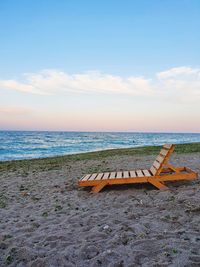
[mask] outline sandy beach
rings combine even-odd
[[[109,152],[98,152],[75,156],[70,156],[47,159],[8,162],[0,163],[0,266],[38,267],[49,266],[107,267],[138,266],[200,266],[200,180],[168,183],[170,189],[166,191],[160,191],[148,184],[115,186],[107,187],[98,194],[90,194],[90,188],[78,188],[77,183],[83,174],[99,171],[125,170],[143,168],[149,169],[160,147],[147,150],[128,149]],[[171,161],[174,165],[187,166],[200,173],[200,144],[191,146],[184,146],[184,149],[178,148],[173,155]]]

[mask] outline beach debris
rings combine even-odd
[[[11,255],[7,255],[5,259],[6,264],[8,265],[12,263],[13,259]]]
[[[105,225],[104,227],[103,225],[103,230],[106,230],[110,229],[109,225]]]
[[[110,226],[109,225],[105,225],[101,228],[107,233],[113,232],[112,231],[112,230]]]
[[[109,248],[106,252],[107,254],[111,254],[112,252],[111,248],[110,250]]]
[[[178,250],[175,248],[173,248],[172,251],[175,255],[176,254],[178,253]]]
[[[21,192],[21,195],[25,197],[30,195],[30,192]]]
[[[21,196],[25,197],[30,195],[30,193],[28,187],[27,187],[22,184],[21,184],[19,188],[19,189]]]
[[[169,257],[170,255],[170,253],[166,251],[163,253],[164,256]]]

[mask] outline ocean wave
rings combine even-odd
[[[32,132],[0,131],[0,161],[8,160],[25,159],[45,157],[63,155],[108,149],[136,147],[154,145],[161,145],[164,143],[179,143],[200,142],[200,134],[174,133],[109,133],[95,132],[96,133],[83,132]]]

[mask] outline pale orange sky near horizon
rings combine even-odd
[[[200,85],[200,70],[188,67],[175,68],[156,74],[154,78],[148,79],[133,76],[125,78],[123,77],[93,72],[72,75],[62,72],[50,70],[34,74],[30,74],[29,81],[0,80],[1,95],[9,104],[0,106],[0,130],[46,130],[81,131],[122,131],[165,132],[200,132],[199,117],[200,119],[200,110],[199,106],[200,96],[199,83]]]
[[[112,91],[105,92],[101,89],[83,93],[83,89],[78,92],[71,92],[54,89],[53,93],[49,94],[34,94],[30,92],[24,92],[15,88],[15,90],[3,89],[2,92],[9,97],[12,96],[13,105],[5,105],[0,107],[0,130],[36,130],[69,131],[112,131],[155,132],[200,132],[200,127],[198,123],[200,117],[199,104],[199,98],[195,99],[195,95],[192,95],[188,101],[188,95],[182,94],[179,88],[162,93],[154,84],[145,88],[143,83],[138,85],[138,88],[131,88],[135,93],[122,91],[128,88],[122,87],[120,92],[115,93],[115,84],[110,83],[110,88],[113,87]],[[104,80],[105,88],[108,81]],[[42,84],[50,82],[44,80]],[[15,105],[17,101],[21,105]],[[180,89],[185,91],[185,87]]]

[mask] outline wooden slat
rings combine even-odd
[[[109,179],[114,179],[116,175],[116,172],[111,172]]]
[[[134,171],[130,171],[130,177],[134,178],[135,176],[136,178],[136,172]]]
[[[124,171],[123,174],[123,178],[129,178],[129,172],[128,171]]]
[[[98,174],[99,173],[93,173],[89,179],[87,180],[89,181],[94,180]]]
[[[158,155],[156,159],[156,161],[160,162],[161,164],[163,162],[165,158],[161,155]]]
[[[88,174],[84,176],[81,180],[82,181],[87,181],[88,179],[91,175],[92,174]]]
[[[139,177],[143,177],[144,175],[141,170],[136,170],[137,176]]]
[[[165,144],[167,145],[164,145],[155,161],[154,162],[151,168],[150,169],[151,173],[154,175],[159,174],[162,170],[163,164],[165,164],[166,163],[169,156],[172,151],[173,145],[169,144]]]
[[[99,173],[95,179],[96,180],[101,180],[104,174],[105,173]]]
[[[92,180],[94,181],[83,181],[79,180],[79,186],[93,186],[93,188],[92,192],[99,192],[102,188],[108,184],[110,185],[113,184],[122,184],[141,183],[147,183],[147,182],[151,183],[160,189],[164,189],[167,187],[164,187],[162,182],[168,181],[179,180],[192,180],[197,178],[198,174],[194,172],[189,170],[189,171],[183,174],[178,172],[175,174],[169,174],[169,173],[161,175],[162,176],[157,175],[154,178],[153,176],[149,177],[143,176],[145,177],[137,177],[126,179],[123,178],[115,179],[100,181]],[[179,167],[178,170],[183,171],[185,171],[189,168],[183,167]]]
[[[165,149],[161,149],[160,154],[164,156],[166,156],[168,152],[169,151]]]
[[[159,162],[155,161],[154,160],[153,166],[157,169],[159,169],[161,165]]]
[[[163,148],[168,149],[170,149],[172,146],[172,144],[165,144],[163,147]]]
[[[168,161],[170,156],[172,153],[174,149],[174,145],[170,144],[168,144],[164,146],[165,149],[161,150],[160,155],[164,157],[163,162],[162,162],[160,167],[157,172],[156,175],[158,175],[162,172],[163,166],[165,166],[166,165]],[[168,147],[168,150],[165,150],[167,149]]]
[[[102,178],[102,180],[108,179],[110,173],[108,172],[104,173],[104,174]]]
[[[121,172],[117,172],[116,178],[122,178],[122,172],[120,171]]]
[[[151,177],[146,177],[144,176],[142,177],[137,177],[125,179],[123,178],[115,179],[117,178],[112,179],[104,180],[97,181],[99,180],[87,181],[79,181],[79,185],[82,186],[96,186],[100,184],[105,182],[105,183],[109,185],[114,184],[123,184],[140,183],[144,183],[149,181],[147,180]],[[152,177],[154,176],[150,176]]]
[[[150,169],[151,172],[154,176],[157,172],[157,171],[153,165]]]
[[[151,175],[149,171],[147,170],[143,170],[143,172],[146,177],[150,177]]]

